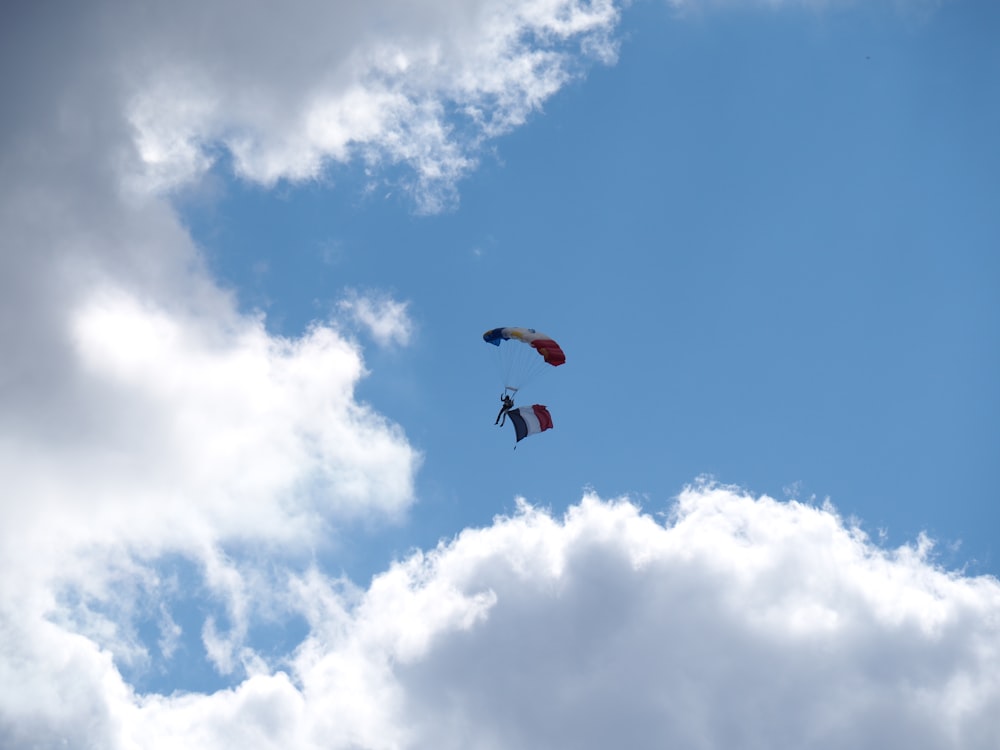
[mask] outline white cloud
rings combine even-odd
[[[409,343],[414,327],[408,313],[409,303],[399,302],[384,294],[362,294],[352,291],[337,304],[340,310],[368,331],[379,345],[384,346],[395,344],[404,346]]]
[[[352,522],[400,519],[413,501],[413,480],[420,459],[398,427],[354,398],[354,388],[364,372],[360,349],[329,325],[317,325],[295,339],[273,336],[259,317],[242,315],[206,271],[196,248],[170,205],[157,195],[131,190],[146,163],[136,158],[134,139],[148,146],[129,124],[127,105],[156,82],[157,36],[129,37],[157,19],[139,19],[130,3],[61,9],[58,20],[33,3],[10,10],[0,31],[0,96],[16,105],[0,126],[0,470],[5,478],[0,513],[0,746],[19,747],[43,737],[106,735],[117,720],[104,701],[131,692],[116,669],[142,670],[154,660],[153,648],[169,660],[183,631],[169,606],[168,588],[154,563],[171,554],[192,560],[219,617],[203,627],[203,645],[221,671],[253,668],[257,660],[245,643],[251,622],[272,604],[260,595],[258,557],[308,559]],[[197,115],[177,102],[180,113],[170,137],[183,147]],[[183,148],[161,154],[164,170],[182,166]],[[139,632],[142,619],[155,623],[152,640]]]
[[[329,328],[318,326],[296,341],[268,335],[260,320],[235,317],[221,321],[186,315],[121,290],[96,290],[85,304],[68,315],[75,367],[74,393],[88,402],[63,413],[64,429],[87,431],[62,449],[52,444],[50,433],[7,440],[3,461],[10,488],[36,500],[36,510],[7,511],[30,517],[61,506],[69,495],[76,499],[46,524],[62,525],[66,540],[91,540],[96,535],[147,547],[159,540],[196,540],[192,546],[219,538],[301,539],[314,524],[314,517],[334,513],[342,518],[374,510],[393,517],[411,502],[410,481],[416,457],[399,430],[353,400],[353,387],[364,371],[358,351]]]
[[[82,306],[67,312],[70,361],[76,370],[63,382],[53,382],[48,395],[67,404],[57,421],[28,430],[0,432],[0,471],[4,472],[6,501],[0,507],[0,561],[8,615],[54,612],[125,662],[142,661],[127,625],[132,612],[117,609],[123,581],[142,593],[156,588],[145,562],[173,552],[202,561],[206,583],[226,605],[230,626],[226,631],[206,630],[206,642],[220,671],[229,672],[244,640],[248,615],[246,569],[229,561],[223,550],[248,546],[276,554],[302,554],[327,545],[326,536],[354,518],[400,518],[413,500],[412,484],[419,458],[398,428],[353,399],[353,389],[363,370],[359,352],[330,328],[317,326],[295,341],[268,335],[260,320],[232,315],[219,319],[194,316],[116,288],[96,288]]]
[[[995,746],[1000,683],[1000,584],[991,577],[970,578],[934,567],[927,542],[885,551],[827,508],[750,497],[726,488],[701,486],[684,491],[665,525],[627,502],[586,497],[560,520],[531,507],[396,563],[363,592],[312,571],[292,577],[288,602],[310,620],[311,633],[281,671],[262,666],[235,688],[208,695],[134,696],[90,641],[44,627],[30,635],[30,643],[49,643],[34,656],[39,675],[28,680],[28,689],[50,697],[54,685],[77,686],[58,703],[41,702],[34,725],[21,713],[11,725],[26,738],[44,742],[50,727],[61,727],[71,746],[97,740],[104,747],[266,747],[329,748],[685,747],[858,748],[906,747],[986,750]],[[11,718],[12,701],[0,702]]]
[[[327,162],[362,159],[373,165],[405,163],[412,171],[410,186],[424,210],[438,210],[452,200],[454,183],[474,166],[481,141],[514,128],[578,72],[581,56],[607,63],[617,54],[611,36],[620,12],[615,0],[476,0],[456,4],[450,0],[380,1],[348,3],[303,2],[279,8],[268,3],[174,3],[167,12],[108,2],[115,14],[109,52],[131,66],[126,81],[127,106],[149,186],[159,189],[191,178],[207,167],[213,148],[221,144],[232,153],[239,174],[270,185],[279,179],[302,180],[319,176]]]

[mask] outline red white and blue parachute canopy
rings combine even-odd
[[[542,432],[553,427],[552,419],[546,407],[539,404],[509,410],[507,417],[514,426],[517,442],[530,435]]]
[[[529,345],[541,355],[546,363],[555,366],[564,364],[566,360],[565,354],[559,345],[550,337],[531,328],[513,327],[502,327],[487,331],[483,336],[484,341],[499,347],[502,342],[521,342]]]

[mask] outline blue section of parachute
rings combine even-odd
[[[483,334],[483,340],[498,347],[504,338],[503,333],[504,328],[497,328],[490,330]]]
[[[523,339],[524,334],[536,334],[535,329],[531,328],[505,327],[501,327],[490,330],[483,334],[483,340],[498,347],[502,341],[511,339],[513,337],[521,338],[527,342],[530,339]]]

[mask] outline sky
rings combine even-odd
[[[0,15],[0,500],[0,748],[228,748],[844,748],[994,749],[1000,741],[1000,514],[996,489],[1000,462],[1000,6],[988,0],[453,0],[268,3],[181,1],[165,5],[99,0],[89,3],[11,3]],[[560,342],[567,364],[542,371],[515,394],[519,405],[546,404],[555,427],[516,444],[510,426],[493,426],[505,380],[482,332],[500,326],[532,326]]]

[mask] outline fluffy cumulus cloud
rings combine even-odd
[[[246,747],[349,748],[677,747],[868,748],[894,747],[983,749],[996,747],[1000,699],[1000,585],[993,577],[971,578],[937,568],[927,539],[895,550],[883,550],[829,508],[755,497],[728,488],[698,485],[685,491],[665,517],[653,517],[626,500],[608,501],[588,495],[559,518],[522,503],[517,513],[401,560],[361,591],[312,569],[287,579],[288,603],[310,622],[309,634],[280,666],[261,665],[237,686],[210,694],[136,695],[122,682],[110,658],[89,640],[45,627],[33,635],[35,678],[3,702],[8,715],[22,703],[36,707],[32,722],[19,715],[14,729],[35,742],[116,748]]]

